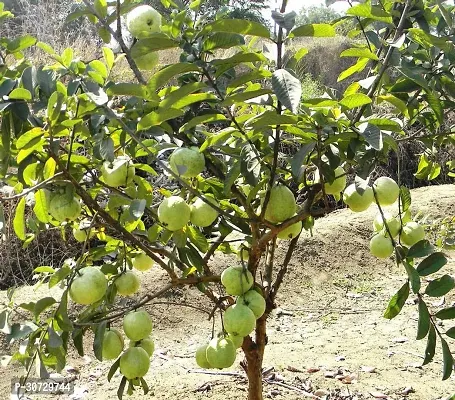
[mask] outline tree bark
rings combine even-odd
[[[262,371],[262,366],[265,347],[267,339],[266,332],[266,315],[264,315],[256,321],[256,336],[254,341],[249,337],[244,343],[243,348],[246,360],[244,367],[246,371],[248,379],[248,400],[263,400]]]

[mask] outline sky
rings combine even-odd
[[[294,11],[299,12],[303,7],[307,7],[313,5],[325,5],[325,0],[288,0],[288,4],[286,10],[287,12]],[[331,7],[340,12],[345,10],[349,7],[346,1],[339,1],[334,3]],[[272,9],[281,7],[282,0],[269,0],[269,4]]]

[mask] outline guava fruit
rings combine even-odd
[[[208,344],[206,344],[201,346],[196,350],[195,356],[196,362],[198,366],[204,369],[208,369],[213,368],[209,362],[208,363],[206,351],[208,346]]]
[[[222,272],[221,277],[221,282],[225,288],[226,292],[231,295],[241,295],[249,290],[252,286],[254,282],[253,276],[250,271],[244,269],[240,266],[236,266],[232,267],[229,267]]]
[[[326,194],[333,195],[337,195],[345,189],[347,180],[346,174],[344,169],[340,166],[334,170],[335,175],[335,179],[332,183],[324,182],[324,190]],[[315,182],[318,183],[320,182],[320,175],[318,169],[315,174]]]
[[[144,253],[140,253],[140,254],[134,257],[132,261],[133,268],[134,268],[139,271],[146,271],[152,268],[153,264],[154,264],[153,259]]]
[[[176,174],[184,178],[190,178],[195,177],[203,171],[205,167],[205,160],[204,156],[197,147],[185,148],[182,147],[174,150],[170,157],[169,161],[169,165],[172,171]]]
[[[222,369],[227,368],[233,365],[235,361],[236,355],[236,349],[232,341],[224,338],[213,338],[209,343],[206,350],[206,357],[209,364],[214,368]]]
[[[101,167],[101,173],[105,183],[112,187],[126,186],[133,181],[135,173],[135,168],[132,163],[129,157],[125,156],[119,156],[111,162],[106,160]]]
[[[290,218],[295,215],[296,211],[296,203],[294,195],[290,189],[283,185],[279,185],[273,187],[270,192],[270,196],[265,213],[265,218],[269,221],[275,223],[282,222]]]
[[[132,35],[138,39],[143,39],[148,37],[152,34],[160,31],[161,27],[161,14],[152,7],[148,5],[140,5],[132,10],[127,14],[126,21],[127,29]]]
[[[158,208],[158,219],[167,229],[171,231],[175,231],[183,228],[190,220],[190,215],[191,211],[190,207],[181,197],[177,196],[171,196],[164,199]]]
[[[289,226],[280,232],[279,232],[277,236],[279,239],[286,240],[291,240],[293,239],[301,232],[302,228],[302,223],[303,222],[299,221]]]
[[[374,235],[370,241],[370,253],[374,256],[380,258],[388,258],[393,254],[394,250],[393,244],[391,239],[382,232],[381,232]]]
[[[245,305],[251,309],[255,315],[256,319],[260,318],[264,314],[266,307],[266,302],[263,296],[255,290],[253,289],[238,297],[236,303],[239,304]]]
[[[140,280],[136,274],[132,271],[127,271],[119,276],[114,282],[116,286],[118,295],[127,296],[131,295],[135,293],[139,290],[140,284]]]
[[[142,347],[148,353],[150,357],[153,355],[155,348],[155,344],[153,338],[149,336],[139,341],[130,341],[129,346],[130,347]]]
[[[397,183],[392,179],[388,177],[380,177],[373,183],[373,187],[376,193],[377,200],[380,206],[384,206],[393,204],[398,198],[399,194],[399,187]]]
[[[104,334],[102,350],[102,355],[103,359],[108,360],[116,359],[120,354],[123,350],[124,346],[124,342],[123,337],[120,332],[116,329],[111,328],[110,330],[106,330]]]
[[[153,328],[153,324],[150,315],[144,310],[139,310],[128,313],[124,316],[123,323],[123,329],[126,336],[131,340],[135,341],[139,341],[145,338],[151,334]]]
[[[226,339],[231,340],[233,343],[236,349],[237,349],[243,346],[244,337],[236,335],[228,334],[226,337]]]
[[[92,304],[102,299],[106,292],[107,288],[107,280],[105,276],[101,271],[101,270],[95,267],[86,267],[79,269],[71,284],[69,291],[70,298],[76,303],[86,305]]]
[[[244,337],[249,335],[254,329],[256,325],[256,317],[252,310],[247,306],[240,303],[236,303],[228,308],[225,312],[223,318],[225,331],[231,334]]]
[[[402,229],[401,233],[400,238],[401,243],[408,247],[412,246],[425,238],[425,231],[423,226],[416,222],[411,221],[405,224]]]
[[[76,197],[70,196],[67,194],[61,194],[57,193],[52,196],[49,205],[49,212],[53,218],[60,222],[67,221],[72,221],[76,219],[80,216],[81,212],[81,206],[80,202]]]
[[[131,347],[126,350],[120,358],[120,371],[126,378],[131,379],[140,378],[146,375],[149,369],[150,365],[150,358],[147,352],[143,348],[139,347]]]
[[[215,221],[218,216],[218,211],[216,210],[199,198],[189,207],[191,208],[190,221],[193,225],[200,227],[206,227],[211,225]],[[219,207],[219,205],[211,196],[206,198],[213,204]]]
[[[393,238],[394,238],[399,234],[401,226],[399,219],[387,212],[384,212],[384,216],[386,220],[387,225]],[[382,229],[386,230],[382,217],[380,213],[378,213],[373,222],[373,227],[376,232],[381,231]]]
[[[343,200],[346,205],[354,212],[360,212],[366,210],[372,203],[374,199],[373,189],[368,185],[362,193],[358,192],[354,183],[346,188],[343,194]]]

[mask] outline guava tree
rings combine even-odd
[[[98,360],[114,360],[108,378],[121,369],[119,396],[141,386],[147,392],[146,376],[153,351],[153,324],[146,306],[175,287],[189,286],[204,293],[213,303],[214,339],[198,348],[194,359],[202,368],[225,368],[234,364],[238,347],[245,355],[240,364],[249,378],[248,400],[262,400],[262,363],[267,340],[267,324],[302,229],[311,230],[315,219],[329,213],[340,198],[354,212],[361,212],[376,202],[378,212],[369,249],[377,258],[393,257],[409,276],[387,306],[386,319],[398,315],[411,292],[418,298],[419,321],[417,339],[428,338],[424,364],[433,360],[437,341],[441,342],[444,380],[452,374],[454,364],[448,341],[455,338],[455,327],[443,330],[437,321],[455,319],[454,306],[433,312],[426,298],[444,296],[455,288],[454,277],[440,272],[447,260],[441,249],[435,249],[425,237],[425,228],[410,215],[411,192],[400,184],[400,165],[397,171],[398,182],[385,176],[369,182],[373,168],[400,150],[400,142],[419,139],[426,147],[415,175],[420,179],[433,179],[441,173],[455,174],[453,161],[439,166],[435,152],[454,145],[454,132],[444,119],[454,106],[455,88],[452,8],[438,1],[383,1],[377,6],[367,1],[349,8],[346,18],[354,21],[357,29],[350,34],[362,38],[339,56],[354,58],[354,64],[339,76],[339,82],[367,69],[366,78],[352,82],[342,94],[328,88],[324,97],[301,101],[301,84],[292,69],[307,50],[301,49],[283,64],[284,46],[300,36],[327,37],[336,35],[331,24],[294,26],[295,13],[286,13],[286,0],[273,16],[279,27],[276,38],[261,24],[240,20],[217,19],[209,23],[193,16],[201,1],[195,0],[182,10],[171,0],[161,0],[164,6],[173,10],[167,24],[153,8],[130,1],[83,0],[81,9],[70,18],[89,17],[107,44],[114,37],[123,52],[117,56],[107,47],[100,48],[100,58],[87,62],[76,58],[71,48],[57,55],[51,47],[28,36],[1,40],[1,140],[0,153],[2,182],[14,189],[15,194],[1,202],[17,201],[12,227],[25,248],[43,229],[58,229],[82,242],[81,256],[60,265],[35,267],[42,284],[62,287],[60,294],[24,304],[9,290],[9,303],[0,315],[0,325],[9,342],[24,343],[10,358],[23,364],[29,377],[34,367],[39,377],[47,377],[49,369],[63,370],[71,345],[82,355],[87,332],[94,332],[93,351]],[[140,285],[136,273],[153,267],[165,270],[169,282],[154,294],[136,295]],[[134,73],[135,82],[111,81],[112,71],[124,57]],[[30,46],[37,46],[53,58],[53,65],[34,65],[24,55]],[[218,251],[238,256],[221,274],[213,269],[212,259]],[[180,49],[179,62],[161,66],[158,54],[166,49]],[[262,41],[276,46],[276,59],[270,60],[260,50]],[[279,241],[287,247],[285,258],[278,264],[274,254]],[[138,39],[130,46],[122,39],[125,28]],[[378,21],[387,25],[379,34],[368,27]],[[119,296],[131,296],[128,306],[118,307]],[[0,8],[0,21],[12,16]]]

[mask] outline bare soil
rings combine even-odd
[[[411,295],[401,314],[391,321],[384,319],[382,315],[390,298],[406,280],[406,273],[391,260],[377,260],[368,253],[368,242],[372,232],[372,221],[378,210],[374,206],[365,212],[356,214],[346,210],[340,210],[318,220],[313,233],[302,238],[291,262],[289,272],[278,298],[279,309],[275,310],[268,320],[268,341],[264,367],[270,372],[265,376],[264,391],[266,397],[286,400],[306,398],[304,392],[319,393],[322,399],[371,399],[375,398],[421,400],[445,400],[455,393],[455,376],[442,382],[442,355],[439,347],[433,364],[421,367],[426,340],[415,341],[418,314],[415,298]],[[156,351],[147,377],[151,390],[146,397],[138,390],[131,398],[237,400],[246,398],[247,384],[239,364],[242,358],[240,352],[235,366],[226,371],[218,372],[198,370],[193,358],[195,349],[210,338],[212,326],[204,313],[193,308],[174,305],[183,302],[210,311],[210,304],[196,290],[177,290],[159,301],[167,304],[155,304],[148,308],[155,322],[154,335],[156,342]],[[91,350],[91,337],[85,340],[86,357],[80,358],[73,352],[69,359],[70,368],[61,373],[69,379],[74,379],[76,391],[74,395],[41,396],[38,398],[69,399],[115,399],[121,376],[117,373],[109,384],[106,379],[111,363],[96,361]],[[421,212],[429,221],[448,216],[455,216],[455,185],[420,188],[413,191],[413,213]],[[23,373],[19,366],[10,365],[0,371],[0,399],[9,398],[10,379]],[[142,274],[142,292],[153,292],[162,285],[165,276],[155,269]],[[432,311],[455,303],[455,295],[445,297],[444,305],[439,299],[427,299]],[[24,302],[42,293],[43,288],[34,293],[28,288],[22,288],[17,296]],[[443,272],[455,275],[455,255],[452,251],[449,262]],[[217,268],[222,269],[231,262],[226,256],[217,256],[214,262]],[[281,246],[277,255],[277,267],[283,258],[285,249]],[[452,326],[449,322],[440,326],[442,332]],[[453,350],[455,345],[453,340],[449,344]],[[334,376],[345,377],[344,382]]]

